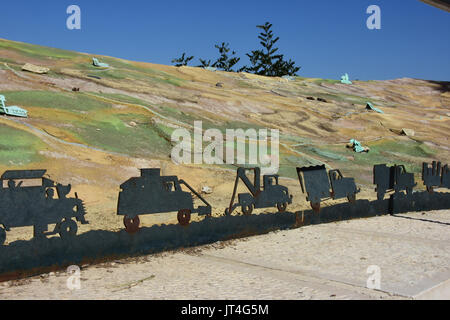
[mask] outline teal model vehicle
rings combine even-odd
[[[0,114],[4,114],[12,116],[28,118],[28,113],[26,110],[16,106],[6,106],[5,104],[6,100],[5,96],[1,95],[0,96]]]
[[[353,83],[349,80],[349,76],[346,72],[342,77],[341,75],[341,83],[344,84],[350,85]]]
[[[107,68],[111,67],[109,65],[105,63],[102,63],[96,58],[91,59],[93,60],[93,64],[95,67],[102,68]]]

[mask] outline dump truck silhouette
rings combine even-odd
[[[139,230],[140,220],[138,215],[172,212],[178,212],[178,220],[181,225],[188,225],[190,221],[192,212],[201,215],[211,215],[211,205],[205,200],[183,180],[179,180],[176,176],[161,176],[159,167],[151,169],[141,169],[141,176],[131,178],[122,184],[118,200],[117,215],[124,215],[124,224],[127,232],[133,233]],[[198,197],[205,205],[195,209],[192,194]],[[182,190],[181,185],[185,185],[191,192],[186,192]]]
[[[285,212],[288,204],[292,204],[292,195],[289,195],[288,188],[285,187],[279,184],[279,175],[264,175],[262,189],[260,182],[260,173],[261,171],[259,167],[253,168],[246,168],[240,167],[238,169],[232,196],[229,207],[225,209],[225,214],[228,215],[232,213],[236,208],[240,206],[243,214],[247,215],[251,214],[254,208],[260,208],[277,207],[279,212]],[[234,204],[234,200],[236,195],[239,180],[240,178],[251,193],[242,193],[238,195],[238,202]],[[252,183],[247,176],[248,171],[254,171],[254,180]]]
[[[53,181],[45,177],[46,170],[24,170],[22,171],[7,171],[1,176],[0,183],[0,226],[0,246],[6,241],[6,231],[10,231],[11,228],[30,226],[34,226],[34,237],[38,238],[59,233],[62,239],[68,239],[76,234],[78,228],[77,224],[73,219],[84,224],[88,224],[84,217],[86,213],[83,201],[79,199],[75,192],[75,198],[69,198],[65,197],[71,192],[71,185],[64,186]],[[47,232],[49,224],[57,224],[52,232]],[[40,180],[38,185],[32,184],[31,181]]]
[[[375,190],[377,193],[377,200],[383,200],[386,193],[393,190],[396,194],[404,190],[408,196],[413,193],[413,188],[418,184],[414,182],[414,173],[408,173],[403,165],[395,165],[389,168],[385,163],[380,165],[375,165],[373,171],[373,176],[374,180],[373,183],[377,186]]]
[[[325,165],[317,165],[319,166],[301,167],[296,168],[299,181],[303,193],[306,193],[307,197],[306,200],[309,201],[312,208],[316,213],[320,212],[320,205],[321,201],[330,198],[334,200],[343,198],[347,198],[349,202],[354,203],[356,200],[356,194],[360,192],[356,185],[354,178],[344,177],[339,169],[330,170],[328,174]]]

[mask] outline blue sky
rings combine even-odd
[[[165,1],[139,0],[115,1],[93,0],[24,1],[2,1],[0,24],[0,38],[90,53],[101,54],[133,60],[170,65],[173,58],[179,57],[183,51],[195,56],[194,65],[198,64],[198,58],[214,59],[218,56],[214,44],[221,42],[229,42],[232,49],[237,51],[244,64],[249,62],[244,54],[259,47],[257,25],[268,21],[273,23],[274,34],[281,38],[277,45],[286,58],[292,58],[301,68],[299,76],[337,79],[346,71],[352,79],[390,79],[404,77],[450,81],[450,14],[416,0],[324,0],[268,1],[264,0],[192,1],[169,0]],[[66,28],[66,8],[73,3],[81,7],[83,29],[71,31]],[[382,30],[370,30],[366,28],[367,7],[373,4],[380,6]]]

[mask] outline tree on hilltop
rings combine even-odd
[[[260,43],[263,49],[253,51],[247,55],[250,61],[251,65],[250,67],[244,67],[240,70],[247,72],[265,76],[281,77],[287,75],[292,76],[296,76],[296,74],[301,68],[295,66],[295,62],[290,59],[287,61],[284,60],[284,55],[280,54],[276,54],[279,49],[274,46],[279,41],[279,37],[275,38],[272,29],[272,23],[267,22],[263,25],[258,25],[257,28],[262,29],[258,38],[261,40]]]

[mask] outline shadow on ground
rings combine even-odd
[[[165,225],[142,228],[138,233],[131,235],[122,230],[118,232],[99,230],[93,230],[70,239],[66,240],[56,237],[45,239],[35,239],[28,241],[17,241],[5,246],[0,247],[0,281],[15,279],[63,268],[74,264],[79,265],[102,262],[124,257],[136,256],[183,248],[192,247],[232,239],[267,233],[272,231],[290,229],[310,225],[360,218],[366,218],[394,213],[450,209],[450,193],[437,193],[417,192],[410,196],[399,196],[386,200],[377,201],[359,200],[354,204],[344,203],[322,208],[320,215],[309,210],[292,213],[274,213],[244,216],[229,216],[208,218],[200,222],[194,222],[185,228],[179,225]]]

